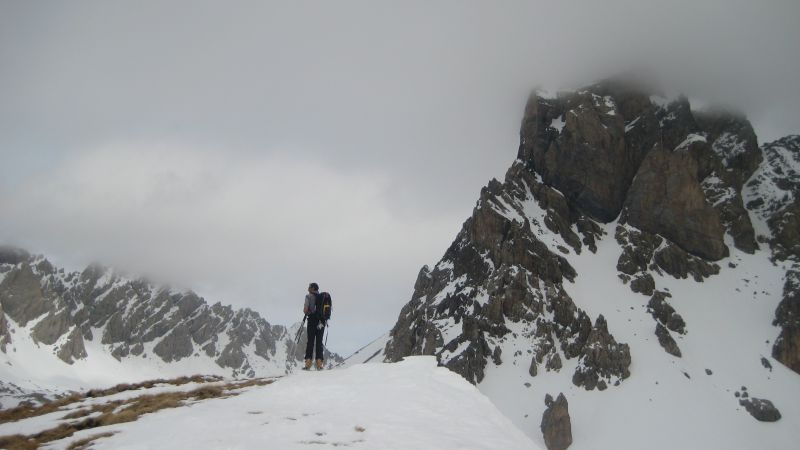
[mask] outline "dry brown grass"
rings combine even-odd
[[[71,443],[67,450],[85,450],[89,448],[89,444],[94,441],[103,438],[109,437],[114,435],[115,433],[111,432],[102,433],[93,435],[89,437]]]
[[[107,389],[95,389],[87,391],[85,394],[73,393],[61,398],[39,405],[23,404],[14,408],[0,411],[0,423],[11,422],[46,414],[59,410],[70,404],[84,400],[86,398],[94,398],[107,396],[130,390],[148,389],[160,384],[169,384],[177,386],[193,382],[199,383],[214,382],[222,381],[222,377],[214,376],[195,375],[193,376],[185,376],[173,379],[157,379],[133,384],[125,383],[119,384]]]
[[[178,386],[192,382],[201,383],[221,381],[223,377],[217,376],[194,375],[192,376],[185,376],[173,379],[156,379],[133,384],[127,383],[122,383],[106,389],[94,389],[87,392],[85,397],[102,397],[130,390],[137,390],[142,388],[149,389],[160,384],[169,384]]]
[[[66,420],[82,418],[98,412],[103,413],[107,413],[112,411],[124,402],[120,400],[117,400],[103,404],[93,405],[87,408],[78,409],[62,417],[62,420]]]
[[[10,450],[34,450],[38,448],[39,444],[27,436],[18,434],[14,435],[0,437],[0,448]]]
[[[38,406],[27,404],[23,404],[10,409],[0,411],[0,423],[12,422],[53,412],[58,410],[69,404],[83,400],[84,397],[80,394],[72,394]]]
[[[119,400],[78,410],[66,415],[63,419],[73,419],[87,416],[97,412],[102,412],[99,416],[86,418],[79,421],[61,424],[55,427],[30,436],[18,435],[0,437],[0,448],[11,450],[34,450],[43,444],[72,436],[75,432],[87,429],[134,421],[143,415],[165,409],[183,406],[186,401],[195,401],[216,398],[223,398],[238,395],[237,390],[252,386],[260,386],[272,383],[274,379],[251,379],[244,381],[236,381],[216,386],[203,386],[193,390],[184,392],[168,392],[141,396],[125,400]],[[106,433],[92,436],[89,440],[76,441],[69,448],[81,448],[93,440],[106,437],[112,433]],[[188,383],[193,380],[183,376],[189,380],[176,385]],[[164,382],[156,379],[154,385]]]
[[[256,386],[261,386],[270,384],[274,382],[274,379],[255,378],[242,381],[235,381],[227,384],[222,387],[229,390],[238,389],[242,389],[247,387]]]

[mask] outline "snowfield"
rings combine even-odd
[[[72,442],[106,432],[116,434],[93,442],[93,449],[137,450],[142,449],[254,449],[258,448],[297,449],[344,447],[373,449],[540,449],[473,386],[458,375],[437,365],[435,357],[418,356],[393,364],[361,364],[343,369],[318,372],[303,372],[285,377],[269,385],[247,389],[236,397],[203,401],[142,416],[138,421],[81,431],[69,438],[53,442],[43,448],[66,449]]]
[[[657,287],[673,293],[669,301],[686,320],[688,333],[684,336],[673,334],[683,354],[680,359],[663,352],[654,333],[655,322],[647,311],[648,296],[634,293],[617,278],[616,264],[620,251],[613,235],[616,223],[602,226],[607,234],[599,241],[597,255],[587,251],[566,256],[579,274],[574,283],[565,282],[565,287],[579,307],[585,309],[593,319],[603,313],[616,340],[630,344],[632,361],[630,378],[602,392],[585,390],[572,384],[571,378],[577,359],[565,360],[560,372],[543,372],[534,377],[528,375],[530,339],[521,334],[505,344],[504,355],[519,350],[522,357],[513,357],[498,366],[489,361],[485,378],[478,387],[521,429],[543,447],[543,438],[537,427],[546,408],[542,400],[547,393],[555,396],[562,391],[569,402],[573,436],[572,450],[617,449],[631,450],[706,449],[767,449],[776,450],[796,448],[800,435],[800,377],[771,357],[771,347],[780,329],[771,325],[775,309],[781,297],[784,269],[771,263],[766,248],[749,256],[729,244],[732,256],[720,261],[721,273],[699,283],[691,279],[678,280],[668,276],[655,275]],[[770,399],[780,411],[782,419],[774,423],[758,422],[741,407],[735,394],[744,386],[751,397]],[[762,356],[772,365],[771,370],[762,366]],[[507,321],[513,332],[517,324]]]

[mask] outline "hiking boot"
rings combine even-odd
[[[321,359],[317,359],[316,362],[316,369],[318,370],[322,370],[324,367],[324,361]]]
[[[303,370],[310,370],[310,369],[312,365],[312,360],[310,359],[305,359],[305,364]]]

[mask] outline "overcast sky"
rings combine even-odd
[[[720,103],[747,113],[763,142],[800,131],[800,26],[800,1],[748,1],[447,1],[127,2],[105,1],[37,2],[0,1],[0,243],[22,246],[72,270],[96,261],[193,289],[209,300],[254,308],[272,323],[289,324],[302,318],[301,305],[307,284],[313,280],[332,293],[335,307],[328,346],[345,355],[388,330],[411,295],[420,266],[437,262],[471,212],[481,188],[493,177],[501,178],[516,155],[521,114],[531,87],[569,88],[636,67],[656,73],[664,86],[711,104]]]

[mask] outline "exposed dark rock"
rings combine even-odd
[[[703,181],[703,188],[707,198],[719,213],[721,221],[733,239],[736,247],[748,253],[753,253],[758,247],[750,217],[743,204],[742,191],[743,185],[754,173],[763,159],[761,150],[758,148],[756,136],[750,123],[743,117],[728,113],[714,112],[712,113],[694,113],[698,123],[705,132],[710,145],[704,153],[697,155],[700,168],[700,177]]]
[[[659,146],[650,150],[641,165],[631,186],[625,203],[626,209],[623,215],[627,223],[646,231],[666,237],[690,253],[711,260],[718,260],[728,255],[729,252],[723,241],[724,229],[720,222],[718,213],[706,200],[705,195],[697,178],[697,163],[689,151],[669,151]]]
[[[656,290],[648,303],[648,310],[656,320],[670,330],[682,334],[686,334],[685,323],[683,319],[665,299],[671,294]]]
[[[656,326],[655,335],[657,336],[659,343],[666,352],[672,355],[678,357],[682,357],[681,352],[676,342],[672,337],[669,331],[662,325],[659,322]]]
[[[799,189],[795,199],[777,214],[768,219],[767,223],[773,233],[773,237],[770,243],[775,257],[779,260],[787,260],[791,259],[796,262],[800,262],[800,195]]]
[[[83,337],[78,327],[74,327],[67,337],[65,342],[58,350],[57,356],[68,364],[73,364],[75,360],[86,358],[88,356],[85,347]]]
[[[545,99],[531,96],[526,109],[521,132],[521,143],[518,157],[541,175],[546,184],[554,186],[563,193],[569,202],[592,217],[604,222],[612,221],[620,212],[626,193],[646,150],[639,141],[633,139],[630,145],[626,145],[625,118],[617,108],[646,116],[641,122],[644,130],[647,126],[656,122],[653,106],[644,94],[629,92],[624,94],[600,92],[607,87],[597,86],[590,90],[582,91],[557,99]],[[555,118],[565,122],[565,127],[560,132],[549,125]]]
[[[161,357],[164,361],[169,362],[176,361],[189,356],[193,353],[193,346],[188,331],[184,325],[178,325],[153,348],[154,353]],[[241,363],[237,366],[219,364],[225,367],[239,367]]]
[[[776,317],[773,323],[781,327],[781,331],[773,346],[772,356],[786,366],[800,374],[800,271],[790,269],[787,273],[783,289],[783,297],[776,310]]]
[[[763,159],[761,151],[758,147],[756,135],[750,123],[745,117],[728,112],[715,112],[693,113],[699,125],[708,135],[708,140],[711,144],[711,149],[716,157],[720,159],[721,164],[732,177],[733,185],[740,190],[744,184],[754,173]]]
[[[0,286],[0,302],[5,313],[13,320],[21,326],[25,326],[30,321],[53,310],[53,303],[45,298],[45,293],[42,288],[40,278],[34,274],[33,269],[26,261],[7,273]]]
[[[674,150],[682,147],[689,135],[702,135],[700,127],[696,121],[689,102],[685,96],[681,96],[669,104],[664,108],[657,110],[657,116],[661,127],[658,143],[668,150]],[[703,142],[694,142],[694,147],[690,145],[681,149],[685,150],[694,150]]]
[[[770,362],[765,357],[761,357],[761,362],[763,367],[767,369],[771,372],[772,370],[772,366]]]
[[[551,355],[547,361],[546,365],[546,369],[549,371],[553,370],[558,372],[562,367],[562,361],[560,355],[556,353]]]
[[[645,273],[634,278],[631,282],[630,287],[632,291],[636,293],[640,293],[646,295],[652,295],[655,289],[655,283],[653,277],[649,273]]]
[[[575,252],[580,252],[584,245],[591,247],[602,231],[597,225],[569,208],[564,197],[538,181],[518,163],[508,170],[504,184],[493,180],[483,189],[478,204],[440,263],[433,268],[425,267],[419,273],[411,301],[403,307],[385,349],[386,361],[397,361],[410,354],[435,354],[442,364],[476,384],[483,379],[485,365],[489,359],[499,360],[499,354],[487,342],[487,337],[500,338],[507,334],[506,321],[536,323],[539,331],[533,343],[536,354],[533,359],[531,373],[536,373],[538,364],[557,368],[562,361],[551,356],[557,352],[553,336],[560,341],[568,358],[578,356],[592,326],[585,314],[578,310],[561,286],[564,279],[573,280],[576,272],[562,256],[554,252],[537,237],[537,232],[547,231],[559,234]],[[451,319],[461,323],[462,334],[448,343],[443,341],[440,324]],[[518,220],[524,216],[524,202],[536,202],[545,212],[543,221]],[[536,321],[546,309],[554,313],[557,327]],[[477,295],[482,292],[487,296],[483,300]],[[451,289],[442,293],[449,284]]]
[[[800,173],[797,169],[797,165],[800,160],[800,135],[790,135],[775,141],[764,144],[761,149],[764,160],[754,175],[747,183],[747,187],[756,188],[756,193],[761,192],[760,188],[764,187],[763,193],[772,195],[762,195],[752,199],[747,205],[749,209],[753,209],[763,217],[768,218],[778,213],[790,203],[798,198],[794,195],[784,195],[797,193],[800,189]],[[753,205],[750,203],[759,201],[761,205]]]
[[[502,351],[500,346],[497,346],[492,353],[492,361],[497,365],[501,365],[502,363],[501,354],[502,356]]]
[[[709,369],[706,368],[705,371],[706,374],[710,376],[711,375],[714,373]]]
[[[779,411],[770,400],[757,398],[751,397],[753,398],[743,398],[739,400],[739,404],[742,406],[756,419],[763,422],[774,422],[780,420],[781,416]]]
[[[35,325],[32,330],[31,335],[36,341],[48,345],[52,345],[71,328],[71,318],[69,314],[65,309],[60,312],[49,314]]]
[[[547,407],[543,414],[540,427],[542,431],[547,449],[550,450],[563,450],[569,447],[572,443],[571,420],[569,414],[568,403],[563,393],[560,393],[555,401],[548,393],[545,398],[545,403]]]
[[[478,338],[470,343],[464,351],[448,361],[445,366],[451,370],[462,375],[468,381],[474,384],[480,383],[484,377],[484,371],[487,361],[491,354],[489,346],[481,333]]]
[[[0,351],[6,352],[6,347],[11,341],[11,337],[5,315],[2,307],[2,303],[0,303]]]
[[[683,279],[691,274],[695,281],[702,282],[703,279],[718,274],[720,269],[718,265],[713,263],[709,263],[700,258],[694,257],[682,249],[675,245],[670,244],[655,253],[654,260],[658,267],[666,272],[676,278]]]
[[[237,374],[241,370],[247,370],[246,357],[240,346],[229,344],[225,346],[225,347],[216,361],[221,367],[225,367],[235,369]]]
[[[120,362],[122,358],[127,357],[130,353],[130,346],[123,343],[112,349],[111,355]]]
[[[800,373],[800,173],[797,169],[800,165],[800,135],[790,135],[773,142],[764,144],[762,150],[764,160],[746,186],[747,208],[767,223],[772,237],[759,236],[759,241],[768,243],[772,251],[772,260],[786,262],[789,267],[783,289],[783,297],[776,310],[773,324],[780,327],[781,331],[773,346],[772,356],[795,372]]]
[[[630,376],[629,368],[631,360],[628,344],[618,344],[614,338],[609,334],[606,321],[601,314],[596,321],[582,350],[582,356],[573,376],[573,384],[583,387],[587,390],[591,390],[598,386],[600,380],[624,379]]]
[[[143,354],[144,350],[144,345],[140,342],[136,342],[130,349],[130,354],[135,356],[139,356]]]
[[[629,275],[634,275],[638,272],[642,272],[647,271],[656,249],[662,244],[663,239],[659,236],[632,228],[629,228],[622,225],[618,225],[615,232],[615,237],[617,241],[622,247],[623,251],[619,258],[617,265],[617,270]]]

